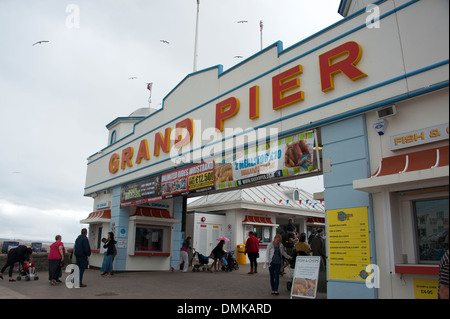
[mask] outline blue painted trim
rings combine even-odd
[[[214,66],[198,71],[194,72],[189,74],[184,78],[164,97],[163,101],[169,97],[178,87],[190,77],[204,72],[212,70],[217,68],[218,74],[218,78],[223,72],[223,65],[219,64],[219,65]]]
[[[339,5],[338,12],[341,16],[344,16],[344,11],[346,7],[347,3],[347,0],[341,0]]]
[[[265,53],[273,48],[277,48],[277,57],[278,57],[286,51],[283,51],[283,45],[282,41],[278,41],[249,57],[243,61],[233,66],[218,76],[220,77],[233,70],[239,67],[253,59]]]
[[[407,73],[379,83],[373,86],[348,94],[336,99],[322,103],[312,107],[253,128],[254,129],[262,128],[294,116],[302,114],[357,95],[424,72],[444,65],[449,64],[448,59],[429,66]],[[276,67],[271,69],[248,81],[188,111],[133,139],[127,143],[130,143],[182,117],[239,88],[264,76],[269,73],[282,67],[287,64],[315,51],[322,47],[331,43],[351,33],[356,31],[365,26],[364,24],[319,46],[288,61]],[[279,137],[283,137],[301,131],[306,130],[351,116],[365,112],[394,102],[383,104],[384,101],[372,105],[376,106],[368,106],[345,113],[326,119],[305,125],[282,133]],[[123,174],[90,186],[85,188],[85,190],[110,181],[139,171],[170,160],[171,159],[165,159],[127,173]],[[388,12],[380,17],[380,20],[418,1],[420,0],[413,0],[395,9]],[[211,69],[218,68],[219,76],[221,71],[221,65],[217,66],[193,73],[185,77],[166,97],[170,95],[177,87],[191,75],[203,72]],[[88,165],[102,158],[123,147],[123,145],[114,149],[94,160],[88,163]],[[201,148],[223,142],[233,136],[202,146]],[[413,91],[399,96],[416,96]],[[153,173],[157,174],[165,172],[172,168]],[[279,48],[282,44],[278,42],[273,45]],[[134,135],[134,128],[132,132],[127,136]],[[192,150],[188,153],[194,152],[200,148]],[[244,132],[234,136],[238,136],[246,133]],[[134,125],[144,120],[149,117],[146,117]],[[424,89],[429,89],[435,86],[432,86]],[[447,83],[444,87],[448,86],[448,80]],[[425,93],[417,93],[419,95]]]
[[[111,132],[109,144],[111,145],[115,143],[116,143],[117,139],[117,132],[118,131],[114,130]]]
[[[296,128],[291,130],[286,131],[279,135],[280,138],[301,131],[307,130],[352,116],[370,111],[371,110],[409,98],[449,86],[448,81],[412,92],[405,93],[396,97],[341,114]],[[354,96],[392,83],[427,71],[444,65],[449,63],[449,60],[445,60],[438,63],[411,72],[401,76],[395,77],[391,79],[362,90],[354,92],[336,99],[328,101],[293,114],[253,128],[254,129],[262,128],[297,115],[320,108],[325,106]],[[146,166],[142,167],[131,172],[120,175],[85,188],[85,190],[110,181],[139,171],[170,160],[171,159],[165,159]],[[223,142],[223,141],[233,136],[199,147],[202,148]],[[166,172],[172,168],[153,173],[156,174]],[[146,133],[129,142],[131,142],[147,134]],[[193,152],[199,149],[199,148],[188,151],[189,153]],[[387,101],[391,101],[394,98],[395,102],[385,102]],[[421,92],[426,89],[425,93],[416,93]],[[180,154],[182,155],[188,154],[186,153]],[[437,86],[437,89],[432,89]]]
[[[350,7],[351,3],[351,0],[341,0],[339,7],[337,12],[342,16],[346,18],[352,18],[356,15],[361,14],[359,13],[365,12],[366,8],[361,9],[358,11],[357,11],[349,16],[345,17],[344,15],[347,4],[348,2]],[[383,2],[388,1],[386,0],[379,0],[373,2],[374,5],[378,5],[382,3]]]
[[[342,19],[310,36],[302,40],[283,51],[282,54],[283,54],[313,39],[346,22],[361,14],[365,13],[366,8],[363,8],[348,16],[343,19]],[[376,5],[380,4],[383,2],[388,1],[386,0],[379,0],[373,3]],[[388,12],[386,16],[387,16],[393,13],[394,12]],[[364,27],[366,26],[364,23]]]
[[[108,129],[115,124],[121,121],[128,121],[139,120],[139,121],[143,119],[145,117],[141,116],[138,116],[140,117],[119,117],[114,120],[108,124],[106,126],[107,130]]]
[[[151,130],[136,138],[128,142],[129,144],[144,135],[146,135],[165,125],[186,115],[222,97],[274,71],[319,49],[365,27],[365,23],[335,38],[330,40],[323,44],[316,47],[305,53],[300,55],[249,80],[244,83],[239,85],[192,109]],[[245,63],[273,47],[273,46],[277,46],[278,50],[278,56],[283,54],[302,44],[343,23],[366,11],[363,9],[356,12],[350,16],[344,19],[339,21],[332,25],[301,41],[282,51],[282,42],[279,41],[242,62],[238,65]],[[208,68],[189,74],[163,98],[162,108],[139,121],[135,124],[131,133],[121,138],[118,142],[134,134],[136,125],[159,112],[163,110],[165,99],[185,81],[188,77],[217,68],[218,70],[218,78],[220,78],[222,74],[224,74],[222,65],[219,65]],[[413,0],[380,16],[380,20],[390,15],[403,9],[420,0]],[[92,161],[87,164],[88,165],[122,147],[115,148],[97,159]],[[109,146],[107,146],[98,152],[89,156],[91,157],[96,155],[101,152],[105,151]],[[375,3],[380,3],[387,0],[381,0]],[[224,72],[226,73],[230,70]]]
[[[418,96],[436,91],[444,88],[449,87],[449,80],[433,85],[411,92],[406,93],[398,96],[381,101],[373,104],[332,117],[312,123],[287,131],[283,132],[283,134],[279,136],[280,138],[289,135],[302,131],[304,131],[327,124],[370,111],[381,107],[399,102]],[[121,177],[128,175],[161,163],[171,159],[166,159],[161,161],[160,161],[138,169],[132,172],[126,173],[121,175],[84,188],[85,190]],[[174,168],[168,168],[154,173],[154,175],[164,173]],[[121,185],[123,183],[119,183],[112,186],[95,191],[100,191]],[[130,181],[130,182],[141,179],[143,177],[140,177]],[[93,192],[84,195],[89,195],[95,192]],[[191,150],[192,153],[195,150]]]

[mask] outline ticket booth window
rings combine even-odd
[[[262,226],[252,225],[251,228],[253,229],[251,229],[255,234],[255,235],[258,239],[260,244],[269,244],[271,241],[271,228],[273,227],[266,226]]]
[[[135,250],[137,252],[162,252],[163,229],[157,228],[140,227],[136,227],[136,231]]]
[[[102,235],[103,227],[99,226],[97,232],[97,241],[95,249],[99,250],[101,248],[102,244]]]
[[[419,263],[439,263],[442,256],[448,248],[449,212],[449,202],[448,198],[420,200],[413,202],[414,215],[416,227],[417,237],[416,235]]]

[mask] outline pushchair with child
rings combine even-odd
[[[234,259],[233,251],[229,251],[225,253],[225,254],[220,260],[221,269],[224,271],[231,272],[234,268],[234,270],[238,270],[239,268],[239,266],[235,258]]]
[[[25,281],[30,281],[31,279],[38,280],[39,278],[35,272],[35,265],[34,263],[29,261],[25,261],[24,263],[19,262],[18,264],[18,268],[19,276],[15,280],[19,281],[23,278],[20,277],[24,277]]]
[[[209,258],[208,257],[201,254],[197,251],[193,250],[194,251],[192,259],[192,264],[193,266],[192,271],[197,272],[201,269],[204,271],[206,270],[209,262]]]

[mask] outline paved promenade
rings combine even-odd
[[[229,272],[191,272],[183,273],[179,271],[172,272],[168,271],[138,272],[118,272],[110,278],[105,278],[100,275],[100,270],[87,268],[83,282],[88,286],[84,288],[67,288],[64,281],[68,274],[63,272],[63,283],[53,286],[49,285],[47,272],[38,273],[39,280],[10,282],[6,275],[4,280],[0,280],[0,299],[45,299],[49,298],[56,299],[115,299],[184,299],[188,300],[205,299],[290,299],[290,293],[287,289],[287,283],[291,278],[289,273],[280,278],[279,296],[271,295],[269,272],[260,265],[257,274],[248,275],[249,265],[240,265],[240,270]],[[323,284],[319,284],[317,299],[326,299],[324,280],[320,280]],[[324,272],[319,275],[324,279]],[[18,276],[15,272],[14,277]]]

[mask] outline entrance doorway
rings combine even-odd
[[[196,243],[194,243],[194,247],[203,255],[207,255],[208,256],[217,244],[218,242],[217,240],[220,236],[222,229],[222,225],[204,224],[197,224],[197,234],[198,234]]]

